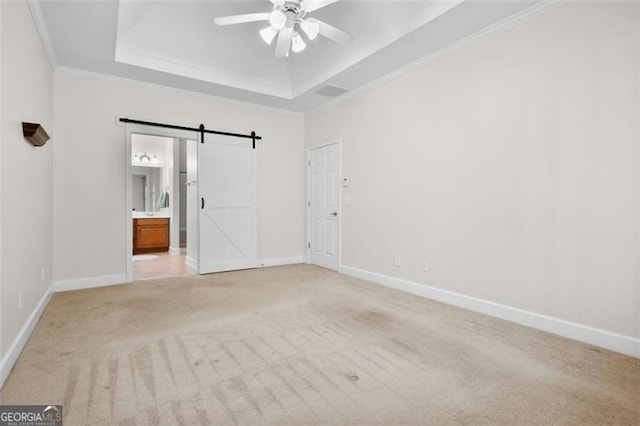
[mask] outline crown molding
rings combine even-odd
[[[27,0],[28,5],[34,22],[50,65],[53,71],[57,68],[58,64],[55,52],[44,18],[40,0]]]
[[[303,95],[324,84],[331,84],[327,81],[340,73],[352,67],[412,32],[423,26],[454,8],[464,3],[469,0],[451,0],[446,2],[436,2],[432,3],[422,12],[399,24],[392,29],[388,31],[376,40],[359,49],[348,56],[343,60],[325,70],[320,72],[296,88],[293,88],[293,98]]]
[[[381,84],[398,78],[416,70],[442,57],[474,44],[491,36],[507,30],[516,26],[522,22],[568,2],[572,0],[545,0],[451,44],[411,63],[361,86],[338,98],[326,101],[320,106],[304,111],[297,111],[284,108],[273,107],[247,101],[241,101],[230,98],[203,93],[195,91],[156,84],[123,77],[119,77],[96,72],[83,70],[59,65],[56,56],[43,15],[41,0],[27,0],[32,16],[50,64],[53,70],[67,75],[82,76],[146,89],[167,91],[205,98],[223,103],[298,117],[314,114],[346,101],[369,89]],[[325,77],[332,73],[333,69],[319,79],[315,79],[292,93],[294,98],[312,89],[320,83],[329,81]],[[459,0],[454,5],[464,2]]]
[[[293,96],[290,87],[279,87],[275,85],[260,81],[256,78],[239,78],[219,70],[217,71],[194,64],[183,63],[179,61],[134,51],[117,45],[115,55],[115,61],[122,63],[189,78],[234,88],[277,97],[289,100],[293,100]]]
[[[338,98],[329,101],[317,107],[305,112],[305,116],[315,114],[344,102],[376,86],[399,78],[443,57],[458,51],[493,36],[508,30],[527,20],[567,3],[573,0],[544,0],[520,12],[506,18],[448,45],[401,68],[386,74],[381,77],[363,85]]]
[[[207,99],[222,103],[263,111],[284,115],[299,117],[303,117],[305,113],[280,108],[267,106],[249,102],[241,101],[214,95],[178,88],[121,77],[115,76],[63,66],[58,66],[54,72],[64,75],[89,78],[100,81],[125,85],[131,87],[141,88],[149,90],[169,92]]]

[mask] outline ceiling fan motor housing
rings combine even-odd
[[[307,12],[301,7],[299,2],[295,1],[289,1],[284,3],[281,7],[281,11],[287,16],[287,27],[293,26],[298,20],[303,19]],[[292,21],[291,25],[288,24]],[[278,6],[275,7],[278,8]]]

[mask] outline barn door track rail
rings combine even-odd
[[[206,129],[203,123],[200,126],[196,128],[176,125],[161,123],[138,120],[126,118],[120,118],[119,121],[123,123],[127,123],[172,129],[192,131],[200,133],[200,142],[204,143],[204,133],[213,134],[243,138],[252,140],[253,149],[256,149],[256,140],[262,140],[261,136],[256,135],[255,131],[252,131],[251,134],[243,134],[228,132]]]

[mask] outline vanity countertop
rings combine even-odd
[[[141,212],[133,211],[132,214],[132,218],[134,219],[145,218],[170,218],[170,214],[167,212],[153,211],[155,212]]]

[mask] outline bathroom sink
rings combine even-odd
[[[135,219],[136,218],[156,217],[163,218],[167,218],[171,216],[168,212],[154,211],[143,211],[145,212],[137,211],[133,211],[131,216]]]

